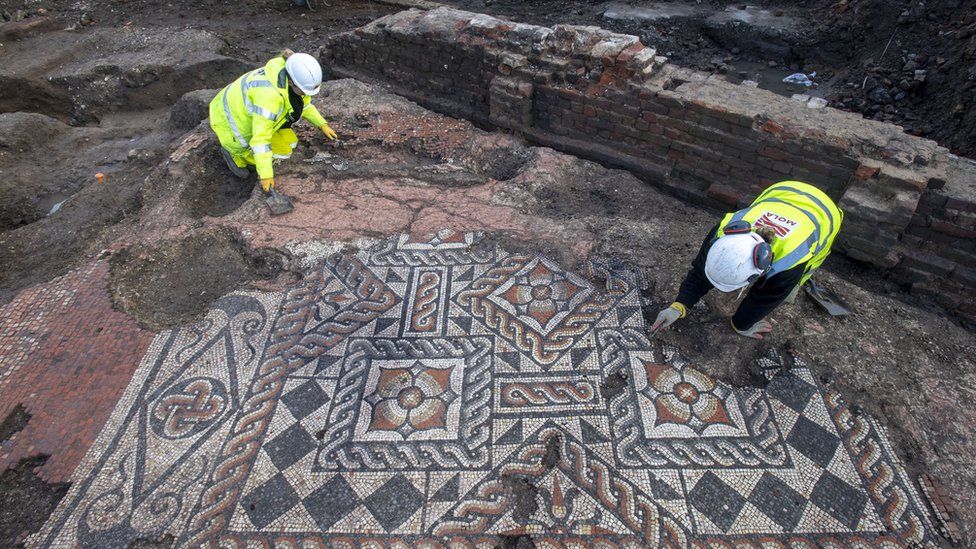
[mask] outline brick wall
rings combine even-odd
[[[446,7],[428,11],[411,10],[394,14],[334,38],[323,53],[323,61],[335,76],[378,82],[430,108],[484,125],[511,129],[538,143],[634,171],[669,193],[692,202],[724,210],[742,207],[770,183],[787,179],[802,180],[820,187],[845,210],[845,227],[836,248],[852,257],[881,267],[916,293],[930,295],[943,304],[976,322],[974,265],[976,194],[965,160],[955,158],[931,141],[904,134],[900,128],[831,109],[822,108],[671,65],[633,36],[615,34],[595,27],[557,26],[550,28],[514,23]]]

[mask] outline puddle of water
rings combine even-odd
[[[680,3],[655,3],[640,7],[611,3],[606,6],[603,17],[610,20],[651,21],[673,18],[694,16],[700,13],[697,5]]]
[[[745,80],[751,80],[759,83],[758,87],[786,97],[790,97],[795,94],[804,94],[816,97],[822,97],[821,87],[812,87],[808,88],[801,85],[783,83],[783,79],[793,73],[789,68],[780,66],[770,67],[764,63],[748,61],[738,61],[728,64],[733,68],[726,76],[727,80],[733,83],[740,84]]]
[[[47,212],[45,216],[50,216],[58,212],[63,206],[74,194],[60,193],[54,193],[43,197],[38,200],[37,205],[38,210]]]
[[[785,15],[777,15],[777,13],[782,13],[762,9],[755,6],[745,6],[745,9],[735,6],[729,6],[724,10],[710,15],[706,20],[707,23],[714,24],[723,24],[727,22],[736,21],[754,26],[782,30],[786,30],[793,29],[796,25],[796,21],[790,17]]]

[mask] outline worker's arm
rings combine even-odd
[[[803,263],[792,268],[757,282],[750,290],[731,319],[734,328],[741,331],[747,330],[764,318],[783,302],[800,282],[804,274],[807,264]]]
[[[310,101],[304,108],[302,114],[302,118],[307,119],[314,127],[320,128],[324,124],[328,124],[324,118]]]
[[[713,239],[718,228],[717,224],[713,229],[709,231],[702,244],[696,257],[692,262],[692,266],[681,285],[677,297],[675,301],[687,308],[691,308],[706,294],[714,287],[707,278],[705,274],[705,261]]]

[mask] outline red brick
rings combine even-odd
[[[763,147],[760,151],[760,155],[764,156],[778,160],[785,161],[790,159],[789,154],[784,150],[773,147]]]
[[[619,63],[627,63],[631,61],[636,55],[638,53],[645,49],[644,45],[638,42],[630,46],[625,49],[617,56],[616,61]]]
[[[725,204],[735,206],[739,203],[743,196],[743,194],[729,187],[718,184],[713,184],[705,191],[708,196]]]
[[[782,133],[784,130],[783,126],[776,122],[772,120],[767,120],[759,127],[762,131],[776,135]]]
[[[874,167],[868,166],[862,164],[855,170],[854,177],[858,180],[864,181],[875,177],[878,173],[880,171],[878,167]]]
[[[935,231],[965,239],[972,239],[976,238],[976,231],[965,229],[938,219],[933,219],[930,225],[930,228]]]

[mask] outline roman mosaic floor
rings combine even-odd
[[[506,536],[530,536],[537,546],[725,547],[748,541],[768,547],[930,546],[936,543],[929,515],[877,423],[847,407],[838,395],[821,387],[798,357],[773,352],[759,364],[770,380],[766,389],[732,388],[683,361],[680,352],[647,340],[640,305],[640,276],[610,262],[590,262],[584,274],[567,271],[543,256],[509,254],[473,235],[445,231],[428,240],[402,236],[355,255],[332,256],[298,286],[281,293],[239,292],[223,297],[200,323],[156,336],[108,423],[72,477],[73,487],[41,532],[28,539],[28,547],[123,547],[136,538],[158,539],[170,533],[180,546],[262,547],[375,546],[496,546]]]

